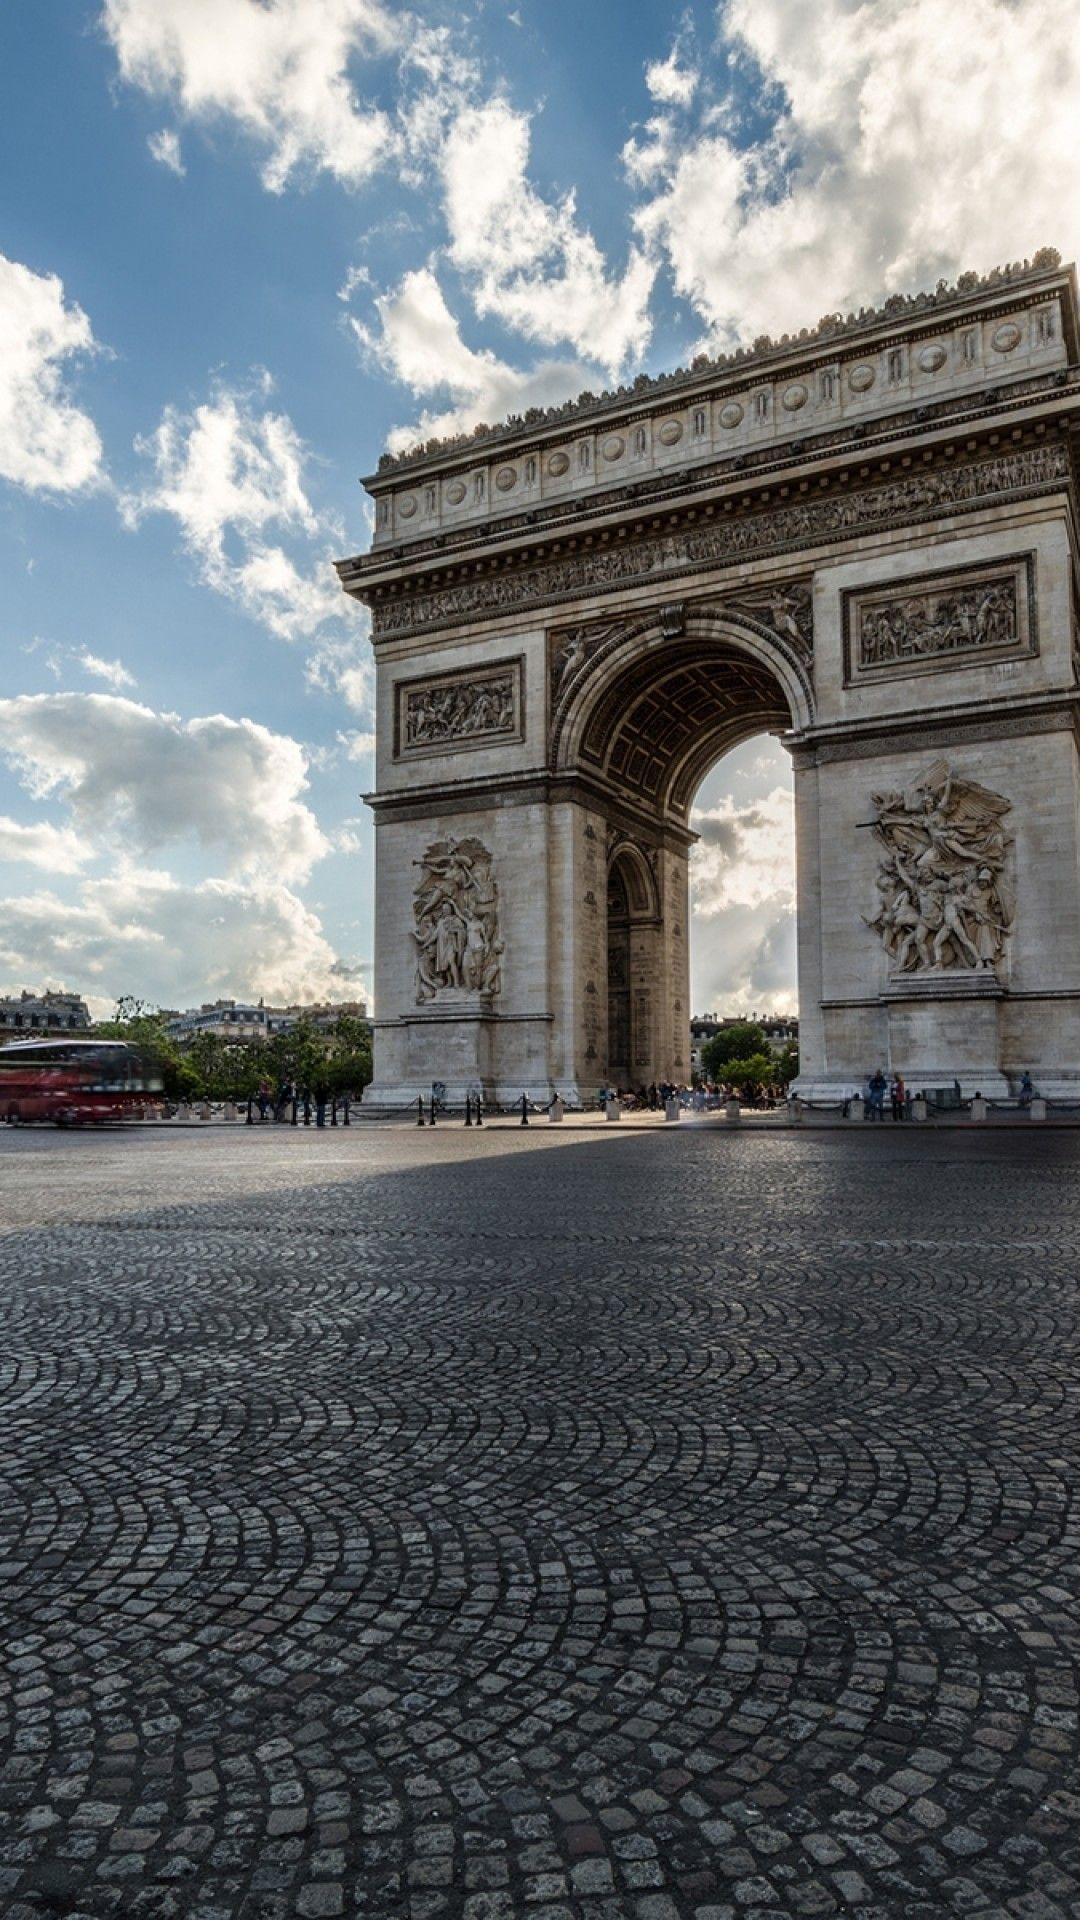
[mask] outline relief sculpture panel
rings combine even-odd
[[[1003,823],[1012,803],[977,783],[956,776],[939,760],[909,789],[872,795],[876,818],[870,825],[883,850],[876,882],[879,898],[876,914],[866,922],[879,936],[889,956],[894,975],[961,969],[996,969],[1013,922],[1014,904],[1004,871],[1011,842]]]
[[[934,575],[846,595],[844,609],[846,684],[868,676],[878,678],[935,668],[977,665],[986,657],[1012,656],[1035,652],[1033,573],[1030,555],[1013,562],[967,569],[947,575]]]
[[[397,685],[396,745],[398,754],[430,752],[522,738],[521,662],[513,659],[472,673],[450,673],[419,682],[404,682]]]
[[[429,846],[421,860],[412,863],[421,870],[414,897],[415,995],[418,1005],[434,999],[442,988],[494,996],[500,992],[502,957],[506,947],[499,935],[497,886],[493,878],[491,854],[478,839],[448,837]]]

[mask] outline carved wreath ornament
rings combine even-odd
[[[477,838],[456,839],[450,836],[428,847],[422,859],[413,863],[421,871],[414,898],[416,965],[416,1001],[421,1004],[434,998],[441,989],[462,989],[493,996],[501,990],[501,967],[504,944],[498,932],[498,890],[493,878],[491,855]]]
[[[1012,803],[979,784],[957,777],[939,760],[908,789],[875,794],[873,830],[883,849],[876,882],[879,898],[877,912],[866,923],[878,933],[897,975],[961,969],[993,969],[1000,959],[1014,918],[1014,903],[1004,873],[1010,842],[1002,823]]]

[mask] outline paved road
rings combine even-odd
[[[1077,1763],[1077,1227],[1080,1143],[1073,1135],[743,1135],[662,1128],[567,1134],[507,1132],[77,1136],[0,1134],[0,1625],[4,1643],[0,1911],[11,1920],[50,1915],[265,1920],[345,1914],[389,1920],[780,1920],[792,1914],[1051,1920],[1080,1914],[1080,1768]]]

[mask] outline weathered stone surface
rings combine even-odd
[[[437,1083],[497,1100],[590,1102],[606,1083],[636,1087],[689,1079],[688,845],[691,802],[706,772],[730,748],[763,731],[783,735],[795,762],[801,1093],[835,1099],[881,1066],[920,1086],[1006,1095],[1027,1069],[1051,1098],[1080,1092],[1080,692],[1073,590],[1077,496],[1068,425],[1080,419],[1080,327],[1074,275],[1043,254],[1037,266],[851,320],[841,360],[830,332],[736,364],[714,364],[625,399],[586,402],[562,417],[379,471],[373,550],[339,566],[344,588],[371,606],[376,654],[376,1101],[404,1107]],[[484,846],[499,880],[498,1002],[486,1010],[417,1007],[413,865],[446,836]],[[878,794],[909,795],[933,765],[954,793],[995,795],[1009,817],[1000,855],[968,861],[943,844],[934,873],[880,869]],[[421,952],[423,998],[444,971]]]

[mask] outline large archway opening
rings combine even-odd
[[[702,780],[691,806],[690,825],[698,837],[690,855],[690,1000],[696,1028],[724,1019],[789,1021],[797,1015],[796,926],[797,921],[793,775],[790,757],[775,735],[758,734],[719,759]]]
[[[797,670],[772,636],[744,635],[708,616],[683,619],[678,631],[632,637],[565,707],[561,723],[566,757],[596,778],[608,801],[603,983],[607,998],[598,1034],[606,1083],[634,1090],[665,1080],[690,1081],[692,1015],[701,992],[735,1012],[749,1011],[755,985],[765,991],[771,962],[778,1006],[789,1007],[794,996],[788,964],[793,936],[794,880],[791,868],[791,774],[777,739],[805,720]],[[690,987],[690,858],[697,883],[697,973]],[[734,978],[723,969],[739,948],[731,926],[741,907],[747,928]],[[717,963],[710,972],[700,964],[707,954]],[[763,872],[751,871],[766,853]]]

